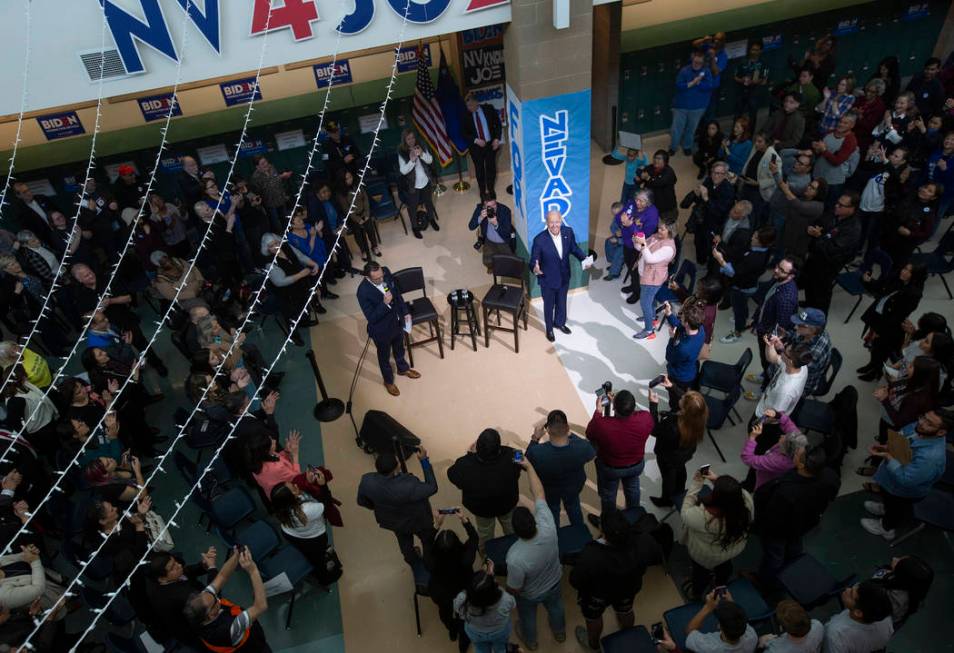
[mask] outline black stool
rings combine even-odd
[[[467,289],[457,289],[448,294],[447,301],[451,308],[451,328],[450,333],[451,339],[450,344],[453,351],[457,335],[470,336],[472,343],[473,350],[477,352],[476,337],[481,334],[479,323],[474,305],[474,295]],[[470,329],[466,332],[461,331],[461,311]]]

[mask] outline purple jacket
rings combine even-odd
[[[794,468],[793,459],[785,455],[779,448],[777,443],[762,455],[755,455],[756,440],[747,439],[740,456],[744,463],[756,471],[756,490],[764,484]],[[785,413],[779,413],[779,422],[783,433],[788,434],[799,429]]]

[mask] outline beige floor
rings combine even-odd
[[[416,382],[399,378],[400,398],[391,398],[383,389],[372,344],[353,398],[357,424],[368,409],[384,409],[422,439],[434,462],[440,488],[433,507],[459,505],[459,492],[446,480],[446,470],[485,427],[497,428],[508,443],[524,448],[533,426],[549,409],[563,408],[580,431],[592,408],[590,392],[606,374],[625,383],[654,376],[664,353],[665,339],[632,346],[645,348],[638,356],[614,359],[584,340],[593,320],[624,334],[608,333],[630,343],[628,325],[636,315],[623,303],[622,311],[607,298],[606,282],[592,281],[590,289],[570,298],[570,323],[575,335],[548,344],[537,316],[531,315],[529,332],[521,332],[520,354],[514,354],[511,334],[495,333],[488,349],[479,342],[477,353],[461,338],[452,352],[445,337],[445,359],[440,360],[435,343],[415,350],[415,366],[423,375]],[[335,542],[347,570],[340,583],[345,643],[349,651],[453,650],[432,604],[422,601],[423,641],[416,638],[411,594],[414,585],[391,534],[377,529],[371,513],[356,506],[354,499],[360,475],[372,469],[372,459],[355,448],[351,423],[345,418],[321,427],[326,463],[335,473],[335,494],[342,499],[346,527],[335,531]],[[383,225],[382,262],[393,270],[415,265],[423,265],[428,282],[428,293],[448,322],[446,294],[463,286],[481,296],[490,283],[466,226],[478,198],[473,189],[463,195],[449,191],[436,202],[441,216],[441,232],[426,231],[423,241],[404,235],[398,223]],[[365,338],[365,325],[353,295],[360,278],[342,280],[333,289],[343,297],[327,304],[330,313],[311,334],[331,394],[345,399]],[[830,326],[834,343],[847,357],[836,387],[855,382],[862,395],[860,440],[864,443],[875,429],[878,414],[868,396],[873,385],[856,382],[853,370],[866,361],[858,340],[860,329],[857,314],[849,325],[841,326],[850,306],[844,296],[836,296]],[[591,185],[591,241],[601,246],[608,227],[608,205],[618,197],[623,167],[604,167],[598,160],[602,153],[594,149]],[[680,603],[677,591],[660,569],[652,569],[637,600],[637,623],[649,624],[660,619],[662,611]],[[708,440],[699,448],[698,463],[709,462],[734,475],[743,469],[737,457],[745,437],[740,425],[717,432],[728,463],[722,465]],[[571,637],[560,646],[541,633],[541,651],[580,651],[571,628],[582,623],[572,589],[565,583],[564,591]],[[917,314],[931,309],[950,314],[950,304],[939,282],[931,282]],[[681,198],[695,183],[695,171],[686,157],[676,156],[672,164],[680,178],[676,194]],[[746,346],[755,346],[749,337],[736,344],[714,346],[714,359],[734,362]],[[657,489],[658,476],[650,454],[643,484],[644,498]],[[598,506],[592,467],[583,497],[584,509]],[[842,491],[857,490],[862,480],[846,470]],[[719,313],[717,337],[729,330],[729,312]],[[510,176],[502,173],[496,185],[502,202],[513,199],[502,192]],[[844,469],[852,470],[862,452],[851,453]],[[646,144],[651,148],[664,147],[668,139],[653,138]],[[753,405],[742,403],[738,408],[746,419]],[[607,617],[607,633],[615,629],[612,616]],[[612,320],[596,314],[614,312]],[[410,469],[419,472],[416,461]]]

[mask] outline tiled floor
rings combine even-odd
[[[551,408],[565,409],[577,432],[585,426],[594,405],[593,390],[606,379],[645,398],[645,382],[658,373],[665,349],[665,330],[654,342],[632,342],[636,313],[618,294],[619,281],[605,283],[597,270],[588,287],[570,295],[568,323],[574,333],[548,344],[539,319],[531,319],[529,331],[521,333],[520,353],[514,353],[511,335],[495,332],[487,349],[481,341],[476,352],[461,338],[452,352],[445,334],[445,359],[438,358],[436,343],[415,349],[415,367],[422,372],[421,380],[398,379],[402,396],[392,398],[383,390],[372,347],[359,372],[353,403],[357,425],[368,409],[386,410],[423,440],[436,466],[440,488],[433,506],[459,505],[459,492],[446,481],[446,469],[486,426],[498,428],[508,442],[524,448],[534,425]],[[304,432],[303,459],[327,464],[336,475],[332,490],[343,503],[344,528],[336,529],[334,539],[346,572],[332,595],[309,593],[297,602],[293,631],[283,631],[284,607],[264,621],[274,649],[288,651],[453,651],[434,608],[426,598],[421,603],[423,638],[415,636],[411,575],[402,561],[393,536],[378,529],[370,512],[357,507],[354,499],[360,475],[372,469],[372,459],[355,447],[352,423],[345,417],[319,428],[310,415],[316,391],[301,349],[291,348],[285,366],[288,372],[282,392],[280,421],[283,432],[296,427]],[[490,283],[466,225],[477,199],[475,190],[460,195],[450,190],[438,200],[442,230],[425,232],[423,241],[404,235],[399,223],[382,224],[382,262],[393,270],[420,264],[428,281],[428,294],[449,324],[446,293],[465,286],[481,296]],[[343,298],[326,303],[330,312],[312,332],[312,342],[331,394],[345,400],[365,341],[365,325],[353,295],[359,279],[342,279],[334,289]],[[810,543],[816,554],[863,575],[888,555],[886,546],[861,530],[856,502],[852,496],[826,517],[826,526]],[[860,344],[860,321],[842,324],[851,306],[836,291],[829,331],[846,359],[835,390],[853,382],[861,392],[859,441],[866,444],[875,432],[878,415],[868,384],[855,381],[854,369],[867,361]],[[924,612],[914,617],[891,651],[940,650],[916,642],[926,630],[925,625],[951,595],[950,549],[922,534],[900,548],[900,552],[926,549],[944,557],[944,581],[939,581]],[[604,167],[593,150],[591,246],[600,251],[608,226],[607,207],[618,196],[623,167]],[[682,602],[669,577],[656,568],[649,573],[637,601],[637,624],[657,622],[663,610]],[[715,433],[729,462],[722,464],[708,439],[702,444],[693,463],[711,463],[717,472],[741,475],[744,468],[737,457],[746,436],[741,425]],[[951,305],[939,281],[930,281],[918,313],[932,309],[952,316]],[[746,347],[756,346],[749,334],[736,344],[713,346],[713,359],[733,363]],[[676,192],[681,198],[695,182],[695,170],[681,154],[672,161],[681,180]],[[845,460],[842,493],[858,491],[862,479],[851,472],[863,456],[856,450]],[[208,539],[199,529],[181,529],[177,547],[194,554]],[[658,470],[650,453],[642,484],[644,498],[658,490]],[[572,590],[564,585],[570,628],[582,623]],[[585,509],[598,509],[593,469],[582,497]],[[576,651],[580,648],[572,637],[562,646],[542,636],[541,651]],[[248,596],[241,581],[233,580],[227,592],[241,600]],[[717,338],[728,330],[729,314],[721,312],[716,327]],[[502,192],[509,180],[502,174],[496,185],[502,202],[511,199]],[[746,420],[753,407],[743,401],[737,408]],[[664,145],[659,139],[647,139],[650,148]],[[278,597],[272,604],[283,607],[287,600]],[[606,631],[616,628],[609,617]]]

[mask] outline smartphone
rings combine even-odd
[[[716,586],[713,591],[716,599],[722,599],[727,592],[727,587],[724,585],[720,586]]]
[[[773,154],[771,157],[771,163],[776,164],[777,162],[777,155],[773,153]]]
[[[660,374],[654,378],[649,382],[649,387],[650,389],[654,388],[659,385],[662,384],[665,379],[665,375]]]
[[[513,458],[513,462],[516,463],[520,463],[523,461],[524,457],[523,453],[519,450],[515,450],[514,453]]]
[[[455,507],[451,508],[442,508],[438,510],[438,513],[442,515],[451,515],[459,513],[459,508]]]
[[[605,396],[606,392],[604,387],[602,386],[601,386],[597,389],[596,389],[595,393],[597,397],[601,397]]]
[[[706,464],[699,467],[699,473],[704,477],[708,475],[710,471],[711,466],[710,464]]]
[[[651,625],[650,634],[656,644],[663,641],[665,636],[662,622],[657,622]]]

